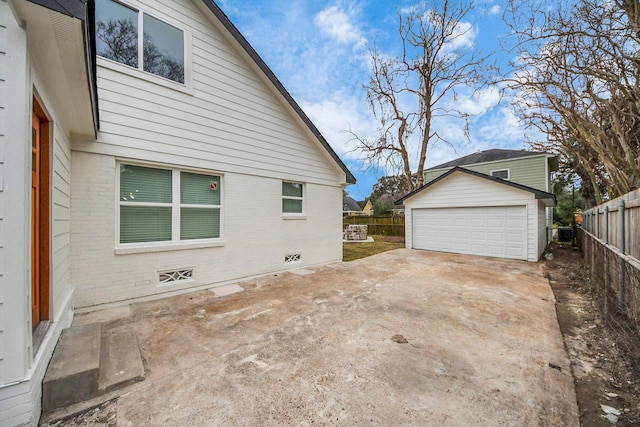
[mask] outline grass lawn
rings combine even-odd
[[[372,243],[343,243],[343,261],[347,262],[366,257],[382,252],[405,247],[404,237],[394,236],[386,236],[372,235],[374,242]]]

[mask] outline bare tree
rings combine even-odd
[[[474,29],[466,20],[473,7],[473,2],[442,0],[433,7],[434,2],[423,2],[408,11],[398,10],[399,34],[402,52],[396,57],[387,57],[374,45],[370,52],[371,58],[370,80],[365,86],[368,101],[379,124],[376,137],[370,140],[355,136],[368,161],[376,164],[385,163],[404,177],[408,189],[413,190],[424,183],[423,172],[429,145],[438,140],[447,141],[434,129],[433,120],[439,116],[450,115],[469,118],[467,114],[444,102],[456,98],[458,89],[474,87],[480,82],[487,60],[472,44],[464,42]],[[414,173],[411,168],[412,158],[417,160],[417,168]]]
[[[615,197],[640,186],[640,13],[640,0],[620,0],[608,2],[597,0],[575,0],[570,3],[562,3],[566,7],[538,8],[540,1],[514,2],[507,19],[517,39],[517,58],[512,87],[518,90],[521,96],[518,105],[521,116],[528,124],[541,130],[547,138],[537,146],[561,153],[561,159],[573,162],[588,191],[593,193],[593,202],[600,203],[607,197]]]

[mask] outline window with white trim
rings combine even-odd
[[[95,26],[97,55],[153,74],[181,84],[185,84],[185,38],[184,31],[141,11],[114,0],[101,0],[96,2],[95,10],[96,22]]]
[[[176,170],[120,163],[119,168],[119,244],[128,244],[159,242],[169,243],[185,241],[219,239],[221,234],[221,176]]]
[[[302,183],[290,182],[286,182],[282,181],[282,212],[290,214],[299,214],[303,213],[303,202],[304,186]]]
[[[498,170],[493,170],[489,173],[492,177],[496,177],[505,180],[509,180],[510,178],[510,170],[508,169],[502,169]]]

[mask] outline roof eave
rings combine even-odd
[[[418,193],[423,191],[440,181],[446,178],[456,172],[460,172],[464,173],[494,182],[512,187],[520,190],[529,192],[534,194],[535,198],[542,201],[545,206],[555,206],[557,203],[555,195],[520,184],[498,178],[458,166],[455,166],[445,173],[432,180],[424,185],[401,198],[397,200],[394,204],[399,205],[407,199],[412,197]]]
[[[89,134],[92,128],[94,139],[99,129],[99,114],[97,88],[96,52],[94,35],[95,17],[95,5],[94,0],[27,0],[31,3],[61,14],[70,18],[79,20],[82,28],[84,65],[83,71],[86,75],[87,81],[87,88],[88,102],[91,107],[91,113],[92,121],[91,128],[87,129],[83,134]],[[76,90],[84,90],[80,84]]]

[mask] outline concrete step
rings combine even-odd
[[[100,392],[105,393],[124,386],[140,381],[144,380],[145,376],[144,368],[136,336],[132,331],[126,332],[107,332],[103,334],[102,342],[101,359],[99,375],[99,388]]]
[[[53,410],[88,400],[144,379],[145,375],[136,335],[131,331],[106,331],[101,322],[68,328],[64,330],[54,352],[43,381],[43,412],[49,412]]]
[[[43,411],[47,412],[51,410],[94,397],[97,393],[101,350],[102,324],[98,323],[64,329],[62,333],[47,369],[43,383]]]

